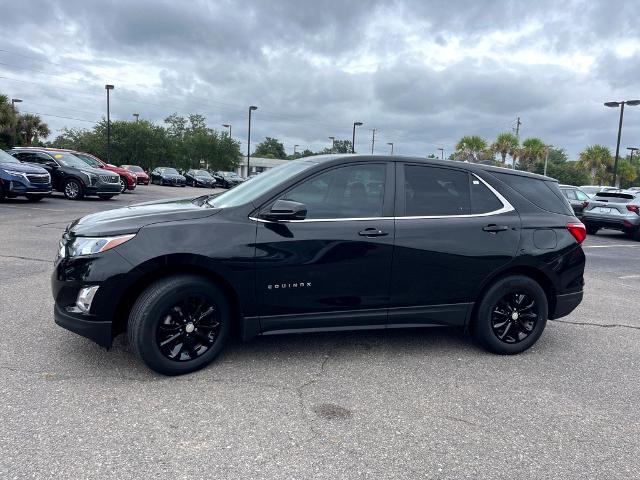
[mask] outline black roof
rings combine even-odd
[[[499,167],[481,164],[458,161],[433,159],[421,157],[398,155],[376,155],[354,154],[327,154],[300,158],[300,161],[308,161],[316,163],[340,163],[346,159],[354,161],[369,161],[373,160],[386,161],[399,161],[417,163],[422,163],[435,166],[449,167],[453,166],[471,171],[483,171],[515,175],[545,180],[550,180],[555,181],[555,179],[541,175],[528,172],[503,167]]]

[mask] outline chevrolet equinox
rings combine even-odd
[[[151,202],[88,215],[69,224],[60,243],[52,280],[55,322],[108,348],[116,335],[126,331],[132,349],[152,370],[169,375],[183,374],[206,366],[217,356],[234,331],[245,341],[257,335],[288,332],[377,328],[400,328],[438,325],[464,327],[484,348],[499,354],[516,354],[529,348],[540,338],[547,321],[567,315],[582,301],[585,258],[581,245],[586,233],[555,181],[543,176],[483,165],[395,156],[326,155],[286,162],[222,194]]]

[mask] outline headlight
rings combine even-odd
[[[116,247],[128,241],[133,238],[136,234],[131,234],[113,237],[77,237],[67,245],[67,250],[70,257],[71,257],[101,253]],[[61,253],[65,250],[61,249]]]
[[[6,173],[12,175],[16,176],[20,176],[26,178],[26,173],[22,172],[9,170],[5,170]]]

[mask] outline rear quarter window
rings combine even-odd
[[[492,173],[499,179],[508,185],[519,193],[532,203],[542,209],[554,213],[566,215],[573,215],[573,212],[567,200],[560,191],[557,182],[543,180],[535,178],[518,175],[499,173]]]

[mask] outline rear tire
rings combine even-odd
[[[599,227],[591,226],[587,225],[586,228],[586,230],[587,234],[591,235],[595,235],[599,230]]]
[[[43,196],[41,195],[32,195],[26,194],[28,195],[25,195],[27,200],[30,202],[38,202],[42,200]]]
[[[487,290],[480,302],[473,322],[472,329],[475,340],[488,350],[494,353],[506,355],[519,353],[531,347],[541,336],[546,325],[548,313],[548,303],[545,292],[537,282],[529,277],[521,275],[513,275],[498,280]]]
[[[211,282],[201,277],[193,275],[177,275],[159,280],[147,288],[136,301],[130,313],[128,324],[128,338],[133,350],[152,370],[165,375],[179,375],[189,373],[205,367],[221,352],[231,331],[231,317],[229,305],[221,289]]]

